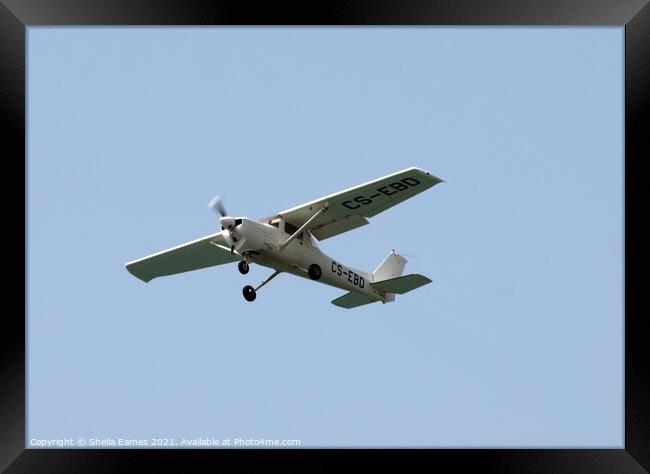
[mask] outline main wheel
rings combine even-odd
[[[320,266],[316,264],[313,264],[309,266],[308,271],[309,277],[313,280],[318,280],[321,278],[322,272]]]
[[[249,265],[247,261],[245,260],[241,260],[238,264],[238,269],[241,274],[247,274],[249,271]]]
[[[243,295],[246,300],[250,302],[254,301],[256,298],[256,294],[255,290],[252,286],[248,285],[243,288]]]

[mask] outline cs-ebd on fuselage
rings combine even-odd
[[[317,246],[315,239],[323,240],[366,224],[369,218],[443,181],[421,169],[413,167],[316,200],[259,220],[229,216],[220,199],[216,198],[209,204],[220,216],[221,232],[204,237],[126,264],[127,270],[146,283],[154,278],[237,261],[241,274],[248,274],[250,262],[271,268],[275,271],[257,287],[245,286],[242,293],[247,301],[254,301],[259,289],[280,273],[285,272],[347,290],[346,294],[332,301],[337,306],[349,308],[380,301],[384,303],[394,301],[396,294],[402,294],[431,282],[428,278],[418,274],[402,275],[407,260],[393,250],[372,273],[349,267],[323,253]]]

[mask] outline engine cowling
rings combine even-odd
[[[259,222],[244,218],[239,218],[235,219],[229,218],[222,218],[223,235],[229,246],[234,246],[235,250],[240,253],[248,251],[260,251],[264,245],[266,232],[265,226]],[[225,219],[234,219],[233,221],[223,222]],[[230,227],[223,226],[224,223],[231,224]]]

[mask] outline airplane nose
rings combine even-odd
[[[222,228],[223,229],[227,229],[231,228],[235,226],[235,219],[231,217],[225,216],[227,217],[221,217],[220,220],[220,224]]]

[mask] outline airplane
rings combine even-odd
[[[352,308],[380,301],[384,303],[393,302],[396,294],[403,294],[432,282],[429,278],[418,274],[402,275],[407,260],[393,249],[371,274],[345,265],[321,252],[314,239],[321,241],[368,224],[368,219],[444,181],[420,168],[412,167],[342,191],[258,220],[229,216],[221,199],[217,196],[208,204],[219,216],[221,231],[127,263],[125,267],[132,274],[146,283],[155,278],[230,263],[238,262],[238,269],[241,274],[247,274],[251,262],[270,268],[275,271],[256,287],[246,285],[242,291],[245,299],[250,302],[254,301],[259,290],[279,274],[284,272],[323,283],[349,292],[331,301],[334,305],[344,308]]]

